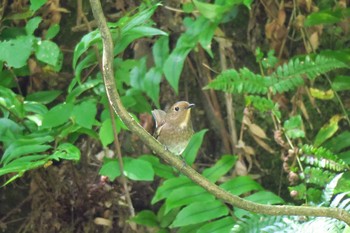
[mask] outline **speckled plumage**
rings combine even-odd
[[[191,108],[195,106],[185,101],[179,101],[172,106],[167,112],[160,110],[153,110],[152,113],[156,123],[156,129],[154,135],[157,140],[165,146],[168,150],[176,155],[181,155],[187,146],[190,139],[194,132],[193,129],[190,117],[191,113]]]

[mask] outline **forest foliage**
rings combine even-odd
[[[160,3],[149,1],[131,3],[114,1],[104,4],[114,44],[115,81],[123,104],[138,123],[151,133],[153,125],[149,112],[154,108],[163,108],[180,98],[196,102],[193,120],[196,131],[183,155],[187,165],[192,166],[205,177],[228,192],[254,202],[265,204],[285,204],[339,207],[348,210],[349,165],[350,161],[349,102],[350,78],[349,73],[350,13],[346,1],[328,2],[291,1],[276,3],[265,1],[231,0],[202,1],[195,0],[178,2],[164,1]],[[66,211],[52,217],[60,224],[50,228],[44,228],[42,223],[35,225],[35,220],[28,221],[31,229],[73,230],[81,233],[88,225],[94,231],[104,227],[112,229],[155,229],[159,232],[170,232],[175,229],[179,232],[275,232],[280,229],[296,232],[311,232],[312,227],[320,227],[321,218],[299,219],[291,216],[275,217],[260,215],[227,205],[162,161],[136,139],[120,119],[111,110],[103,83],[100,58],[102,53],[101,33],[92,23],[87,25],[88,20],[93,20],[89,6],[77,6],[53,0],[23,2],[15,1],[3,5],[0,12],[0,117],[0,170],[2,189],[11,190],[20,179],[29,189],[41,179],[46,185],[37,185],[36,192],[51,193],[45,182],[45,175],[57,170],[78,193],[76,172],[86,177],[86,192],[98,192],[92,186],[100,187],[99,193],[108,204],[91,213],[82,207],[82,213],[94,220],[93,225],[77,221],[77,226],[64,227]],[[62,15],[71,13],[68,8],[76,10],[77,24],[85,26],[85,31],[72,41],[65,33],[70,30],[71,19],[63,19]],[[121,173],[127,178],[136,214],[128,213],[121,183]],[[325,229],[343,231],[346,226],[333,218],[322,222]],[[99,201],[86,194],[79,199],[88,201],[91,208],[98,205]],[[69,209],[65,198],[73,198],[62,190],[62,205]],[[119,149],[123,157],[123,172],[116,156]],[[0,219],[0,228],[6,224],[6,219]],[[111,12],[119,10],[115,19]],[[135,204],[136,199],[140,199],[144,202]]]

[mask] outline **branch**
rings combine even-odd
[[[318,216],[335,218],[350,224],[350,213],[346,212],[345,210],[336,208],[295,206],[273,205],[267,205],[259,204],[249,201],[243,199],[233,195],[214,184],[194,170],[188,166],[183,166],[183,162],[179,158],[168,151],[156,140],[136,122],[123,106],[114,81],[113,64],[113,44],[110,32],[103,14],[100,1],[98,0],[90,0],[91,7],[101,33],[103,48],[103,56],[102,60],[103,64],[103,77],[108,98],[115,112],[118,114],[130,131],[137,135],[147,146],[168,163],[179,170],[193,181],[205,189],[216,197],[236,207],[252,212],[271,215],[287,215],[310,216]]]

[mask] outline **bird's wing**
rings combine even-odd
[[[161,110],[155,109],[157,110],[153,110],[152,113],[154,119],[156,124],[156,128],[157,128],[163,125],[165,121],[166,112]]]
[[[156,127],[154,134],[154,137],[157,139],[160,133],[161,129],[164,125],[165,124],[165,120],[166,112],[161,110],[153,110],[152,113],[153,117],[155,121]]]

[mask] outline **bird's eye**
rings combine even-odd
[[[179,107],[175,107],[174,109],[175,111],[179,111]]]

